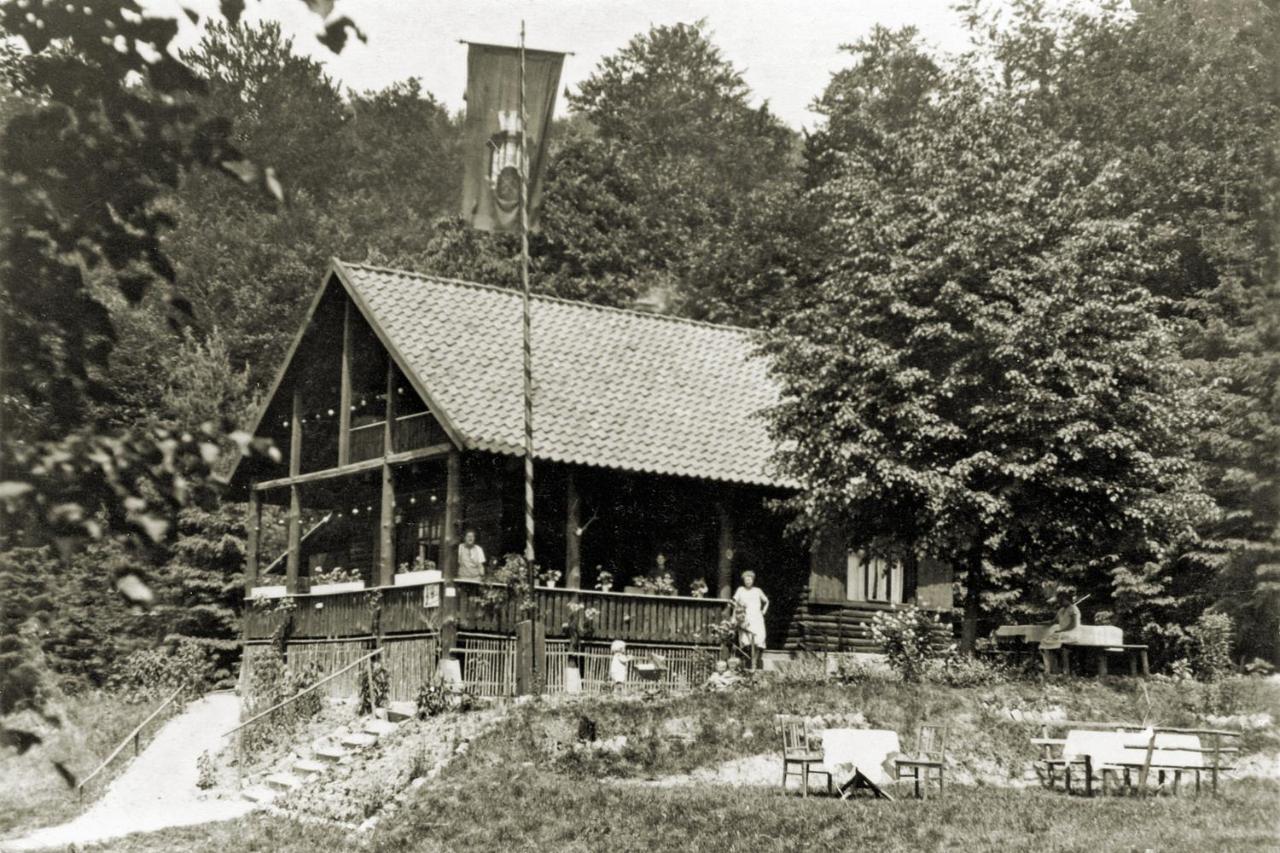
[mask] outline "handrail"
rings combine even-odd
[[[222,737],[226,737],[251,724],[277,710],[285,705],[298,699],[322,685],[373,657],[382,654],[383,648],[378,648],[348,665],[321,679],[314,684],[300,691],[295,695],[284,700],[227,731]]]
[[[77,784],[77,793],[82,796],[84,787],[97,775],[111,763],[131,740],[135,743],[135,757],[138,753],[138,738],[143,728],[159,715],[187,686],[183,684],[171,694],[146,718],[127,735],[104,761],[93,771]]]

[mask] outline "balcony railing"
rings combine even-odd
[[[369,590],[322,595],[302,594],[288,597],[293,605],[280,605],[281,598],[247,606],[244,617],[248,636],[252,641],[270,638],[290,612],[293,614],[290,637],[300,639],[330,639],[369,636],[374,628],[375,599],[381,615],[376,628],[386,634],[439,631],[446,606],[444,584],[436,583],[423,586],[380,587],[376,599]],[[590,635],[591,639],[708,645],[714,643],[711,627],[727,616],[729,603],[722,600],[538,587],[533,595],[548,638],[566,637],[574,603],[596,610]],[[457,629],[474,633],[511,635],[522,617],[515,602],[501,597],[493,604],[486,604],[484,588],[497,588],[482,581],[455,580]]]
[[[440,443],[446,440],[446,436],[429,412],[425,412],[396,418],[394,452],[414,450]],[[351,445],[350,461],[354,463],[377,458],[383,454],[385,421],[381,421],[352,428],[350,434]]]

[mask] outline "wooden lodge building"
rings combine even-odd
[[[380,645],[396,698],[410,698],[445,649],[458,649],[466,679],[493,693],[508,690],[513,664],[514,607],[483,606],[484,581],[457,579],[457,545],[468,528],[491,561],[523,550],[521,297],[516,291],[334,260],[331,264],[252,429],[282,450],[280,463],[244,460],[233,473],[232,488],[250,505],[245,658],[286,630],[290,658],[321,660],[330,671]],[[557,584],[535,589],[550,656],[567,653],[566,625],[573,604],[596,610],[588,646],[624,639],[633,654],[661,649],[675,678],[694,679],[742,571],[752,569],[771,602],[767,618],[769,648],[790,651],[874,651],[867,625],[874,612],[908,600],[944,612],[953,604],[949,569],[932,563],[904,570],[848,553],[832,536],[816,549],[785,535],[785,521],[768,504],[795,487],[770,469],[773,446],[759,414],[778,394],[741,329],[536,295],[533,304],[536,549],[540,568],[562,573]],[[677,596],[637,594],[632,578],[655,575],[660,557],[676,582]],[[317,587],[311,580],[338,567],[357,573],[362,584]],[[354,674],[333,683],[336,694],[354,690]],[[614,577],[613,592],[597,590],[602,571]],[[705,598],[690,595],[698,581],[709,587]],[[270,565],[260,555],[284,552]],[[434,562],[440,575],[421,571]]]

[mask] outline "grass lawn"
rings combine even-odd
[[[359,851],[608,851],[841,850],[864,846],[875,851],[1110,851],[1115,850],[1280,851],[1280,780],[1226,781],[1220,797],[1087,798],[1005,784],[1025,777],[1035,754],[1029,742],[1040,726],[1026,715],[1048,712],[1082,720],[1144,720],[1163,725],[1201,725],[1205,714],[1279,713],[1280,686],[1256,679],[1208,685],[1128,680],[1022,681],[962,688],[903,684],[890,678],[868,678],[850,683],[815,680],[782,681],[728,694],[699,693],[642,701],[604,697],[528,703],[514,709],[502,723],[473,742],[443,773],[418,789],[371,832],[360,835],[334,825],[261,815],[225,824],[173,830],[111,842],[104,850],[155,853],[172,850],[265,851],[276,853]],[[953,729],[947,752],[954,760],[946,798],[889,802],[784,796],[775,788],[711,784],[651,786],[638,783],[749,756],[777,753],[772,717],[780,711],[820,716],[838,726],[857,715],[864,726],[896,729],[906,740],[922,721],[944,722]],[[573,741],[582,716],[594,721],[600,740],[627,738],[625,747],[614,750],[561,749],[558,745]],[[1273,725],[1251,732],[1242,745],[1249,756],[1272,755],[1280,748],[1280,731]]]
[[[22,756],[0,749],[0,837],[10,836],[22,830],[51,825],[68,820],[83,809],[76,794],[53,768],[51,761],[60,761],[81,779],[95,769],[131,730],[147,716],[158,703],[131,704],[111,692],[91,691],[64,699],[62,710],[67,724],[61,729],[44,729],[46,743]],[[85,805],[102,792],[109,781],[127,765],[123,756],[90,783]],[[143,737],[153,736],[156,726],[149,725]]]
[[[1244,781],[1228,785],[1220,798],[1088,799],[1034,789],[954,788],[942,799],[888,802],[783,796],[774,790],[709,786],[661,789],[569,779],[526,767],[504,777],[451,776],[450,784],[431,785],[408,808],[367,837],[352,836],[324,826],[261,816],[231,823],[132,837],[105,846],[114,853],[157,853],[170,850],[270,851],[276,853],[353,850],[482,853],[534,850],[579,851],[737,851],[844,850],[864,847],[882,853],[936,850],[1001,853],[1020,850],[1055,851],[1280,851],[1276,816],[1280,784]]]

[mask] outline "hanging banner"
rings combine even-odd
[[[477,230],[518,232],[520,224],[521,91],[521,53],[519,48],[469,43],[468,48],[467,108],[464,129],[464,178],[461,215]],[[536,224],[542,174],[547,153],[547,143],[563,61],[564,53],[525,49],[525,110],[528,121],[528,210],[530,229]]]

